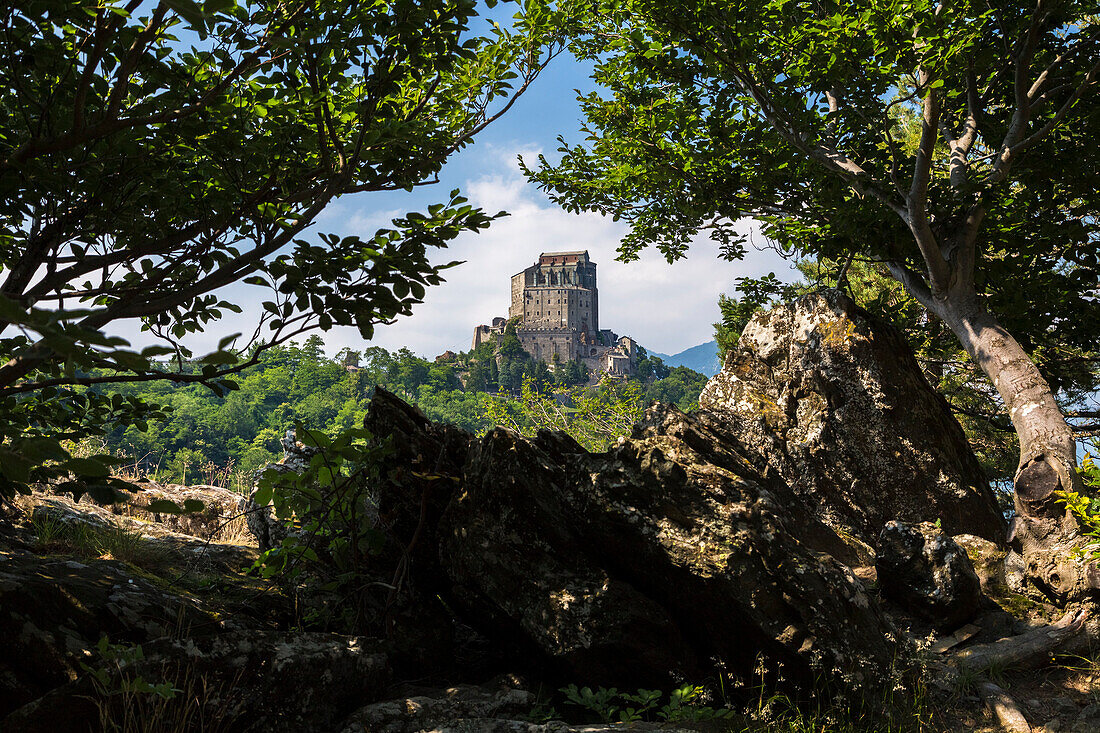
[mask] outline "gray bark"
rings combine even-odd
[[[1100,588],[1100,572],[1081,552],[1084,541],[1076,521],[1059,499],[1059,491],[1081,491],[1082,485],[1076,470],[1076,446],[1073,434],[1053,396],[1051,388],[1024,349],[985,308],[973,289],[960,289],[932,297],[926,305],[950,327],[974,361],[992,381],[1003,401],[1020,440],[1020,459],[1014,481],[1014,501],[1016,512],[1007,537],[1010,553],[1007,563],[1009,584],[1018,592],[1033,590],[1058,603],[1080,601]]]
[[[1066,512],[1055,496],[1056,491],[1077,489],[1080,485],[1076,472],[1076,448],[1071,428],[1067,424],[1047,382],[1023,348],[984,307],[974,292],[962,292],[934,299],[937,314],[955,333],[970,356],[991,380],[1002,399],[1019,437],[1021,455],[1015,479],[1017,513],[1031,517],[1059,518]]]

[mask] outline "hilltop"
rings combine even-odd
[[[710,377],[714,376],[720,371],[722,366],[718,351],[718,345],[715,339],[711,341],[686,349],[673,355],[669,355],[658,352],[650,352],[651,356],[660,358],[668,367],[682,366]]]

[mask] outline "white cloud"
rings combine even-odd
[[[556,207],[522,177],[515,162],[516,151],[489,148],[485,161],[489,170],[484,176],[462,186],[471,203],[491,212],[506,210],[511,215],[494,223],[485,233],[461,237],[440,258],[464,259],[466,263],[448,272],[447,283],[430,290],[412,317],[379,329],[374,342],[391,349],[406,346],[428,358],[447,349],[468,350],[474,326],[507,314],[510,298],[510,276],[533,263],[542,251],[587,250],[597,264],[601,327],[632,336],[649,349],[671,354],[713,338],[712,323],[718,318],[717,295],[733,290],[736,277],[788,271],[789,265],[773,252],[751,250],[743,261],[731,263],[716,258],[714,245],[702,237],[684,260],[669,265],[657,251],[648,248],[637,262],[622,263],[615,260],[619,240],[626,231],[625,225],[594,214],[573,215]],[[525,159],[533,157],[530,150],[524,150]]]
[[[462,235],[448,249],[435,252],[434,262],[461,260],[465,263],[445,272],[446,283],[428,289],[424,303],[414,308],[413,315],[377,329],[373,343],[394,351],[404,345],[428,359],[446,350],[469,350],[474,326],[506,314],[510,303],[510,276],[533,263],[542,251],[587,250],[597,265],[601,327],[635,338],[648,349],[671,354],[712,339],[712,323],[718,318],[717,295],[733,291],[735,278],[776,272],[781,278],[790,268],[775,252],[750,250],[743,261],[730,263],[716,257],[714,244],[700,237],[685,259],[669,265],[655,248],[644,250],[639,261],[625,264],[615,260],[617,244],[626,230],[624,225],[594,214],[573,215],[558,208],[520,174],[515,156],[520,153],[530,161],[540,152],[534,147],[482,145],[477,151],[481,175],[460,186],[470,202],[491,214],[503,210],[510,213],[479,234]],[[379,200],[369,195],[335,201],[318,219],[310,231],[369,236],[407,211],[427,206],[417,201],[401,208],[367,208]],[[219,294],[245,308],[242,315],[231,315],[186,343],[198,354],[213,349],[221,337],[241,330],[249,337],[260,312],[259,302],[269,294],[258,288],[236,285]],[[358,349],[367,346],[354,328],[337,328],[322,335],[330,355],[347,346]],[[141,346],[151,342],[149,335],[138,333],[138,324],[118,324],[114,331]],[[442,195],[436,186],[428,198],[435,201]]]

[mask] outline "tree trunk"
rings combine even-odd
[[[984,307],[974,293],[952,294],[936,303],[941,307],[937,313],[958,337],[969,354],[991,380],[1002,398],[1019,438],[1021,455],[1016,476],[1017,511],[1025,516],[1061,517],[1065,510],[1054,498],[1054,491],[1072,489],[1079,486],[1076,471],[1076,449],[1072,431],[1066,422],[1048,384],[1023,348]]]
[[[1019,438],[1021,455],[1014,481],[1016,516],[1011,524],[1007,540],[1012,551],[1007,564],[1016,570],[1013,585],[1023,591],[1029,582],[1050,599],[1064,603],[1080,599],[1100,586],[1100,574],[1092,564],[1083,561],[1078,550],[1084,545],[1077,524],[1058,497],[1058,491],[1080,491],[1082,486],[1076,470],[1076,443],[1049,386],[1028,354],[985,308],[973,290],[958,290],[934,299],[935,313],[953,330],[968,353],[991,380],[1003,400]]]

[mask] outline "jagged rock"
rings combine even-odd
[[[281,544],[289,535],[290,530],[287,523],[276,518],[270,502],[262,507],[255,500],[256,492],[254,488],[243,506],[248,530],[255,539],[260,552],[264,552]],[[274,470],[283,473],[301,473],[308,469],[312,457],[318,454],[318,449],[296,440],[295,429],[288,429],[281,441],[285,456],[276,463],[268,465],[256,472],[256,479],[267,470]]]
[[[438,525],[452,495],[461,486],[463,467],[473,435],[453,426],[433,423],[418,409],[377,386],[364,426],[378,439],[387,442],[391,449],[378,489],[378,513],[381,524],[393,540],[385,545],[376,565],[399,569],[382,579],[387,583],[397,580],[397,590],[386,594],[378,615],[386,620],[387,637],[395,648],[395,665],[442,671],[460,661],[482,668],[498,663],[499,647],[490,641],[488,652],[463,643],[473,640],[469,628],[455,627],[450,611],[437,604],[423,602],[424,589],[441,589],[450,586],[440,563]],[[427,591],[433,598],[437,591]]]
[[[946,402],[928,384],[903,336],[893,327],[873,318],[839,290],[825,290],[755,314],[726,358],[723,370],[709,382],[699,399],[700,408],[724,412],[740,434],[811,506],[818,507],[829,525],[873,544],[884,523],[891,520],[915,522],[940,520],[948,534],[969,533],[1000,544],[1004,542],[1005,524],[979,465]]]
[[[159,485],[154,482],[143,482],[141,491],[127,498],[126,502],[112,505],[111,510],[116,513],[130,512],[135,517],[159,523],[169,530],[203,539],[246,541],[249,533],[239,531],[245,522],[243,514],[247,505],[247,499],[241,495],[221,487],[210,485],[200,485],[184,486],[176,484]],[[146,508],[153,501],[163,499],[182,505],[187,500],[199,500],[204,506],[202,511],[179,514],[169,514],[150,512]]]
[[[218,628],[218,621],[195,601],[160,589],[133,573],[121,562],[102,560],[83,562],[40,557],[29,553],[0,551],[0,716],[54,688],[68,682],[81,673],[80,663],[90,659],[100,638],[106,634],[114,643],[143,643],[182,629],[195,630]],[[0,725],[5,731],[19,728]]]
[[[722,422],[664,407],[653,408],[636,435],[605,454],[590,454],[563,436],[545,433],[532,440],[498,428],[477,442],[462,432],[430,425],[419,412],[379,389],[366,424],[379,437],[393,432],[405,473],[380,486],[379,512],[411,561],[407,581],[428,597],[439,595],[464,619],[503,646],[571,681],[622,686],[668,686],[673,679],[703,675],[717,659],[747,680],[759,662],[773,669],[782,663],[787,679],[809,686],[817,678],[828,678],[837,690],[882,684],[896,653],[890,626],[847,567],[826,552],[851,552],[848,544],[810,514],[791,514],[785,501],[793,496],[779,477],[762,475]]]
[[[938,527],[930,523],[912,524],[891,521],[886,524],[880,535],[876,565],[882,594],[902,607],[927,619],[941,629],[953,629],[974,618],[979,608],[981,593],[980,583],[966,552]]]
[[[248,530],[256,542],[259,552],[263,553],[281,544],[289,535],[290,530],[287,523],[279,520],[275,517],[273,507],[270,503],[261,506],[255,502],[255,490],[250,495],[245,509],[247,517],[246,521]]]

